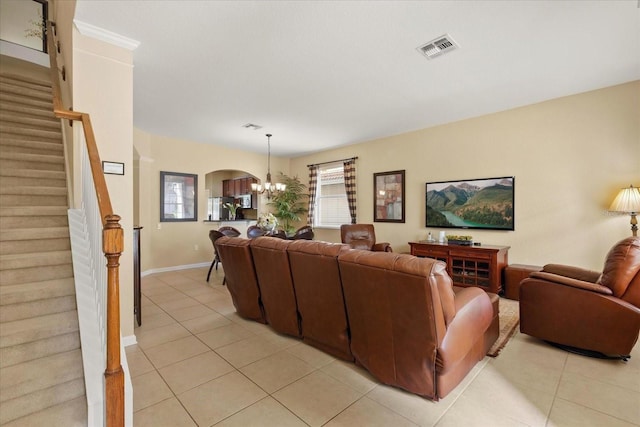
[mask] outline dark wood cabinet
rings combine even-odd
[[[245,178],[240,178],[224,180],[222,182],[222,187],[223,197],[235,197],[243,195],[251,194],[252,189],[251,186],[252,183],[257,183],[256,179],[252,177],[247,177]]]
[[[232,191],[233,191],[232,184],[232,180],[223,180],[222,183],[222,192],[223,197],[229,197],[233,196]]]
[[[509,246],[492,246],[488,245],[478,246],[463,246],[421,241],[419,242],[409,242],[411,249],[411,254],[420,257],[427,257],[440,260],[447,264],[447,271],[453,281],[454,285],[463,287],[476,286],[494,293],[500,293],[502,289],[502,272],[508,264],[508,254]]]

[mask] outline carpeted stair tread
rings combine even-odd
[[[10,400],[3,403],[3,409],[0,413],[0,426],[6,423],[59,404],[85,395],[84,379],[79,378],[45,389],[39,390],[33,393]],[[48,423],[44,425],[54,425]]]
[[[6,367],[37,359],[55,354],[80,348],[80,336],[77,330],[68,333],[45,338],[4,348],[0,348],[0,367]]]
[[[33,186],[35,187],[40,186],[55,187],[66,188],[66,180],[64,179],[33,178],[27,177],[3,176],[0,173],[0,187],[3,186],[11,187],[14,186]]]
[[[71,311],[63,312],[10,322],[0,323],[0,348],[4,348],[17,345],[78,331],[78,318],[76,309]]]
[[[66,187],[48,187],[26,186],[8,186],[0,185],[0,195],[19,195],[42,196],[65,196],[66,198],[67,192]]]
[[[0,219],[0,230],[34,228],[63,227],[68,226],[68,217],[63,215],[59,216],[42,216],[35,215],[31,216],[24,216],[2,217]]]
[[[51,112],[53,111],[52,102],[44,100],[36,99],[20,96],[16,94],[12,93],[8,93],[0,91],[0,101],[17,104],[23,106],[28,106],[33,108],[37,108],[42,110]]]
[[[21,75],[9,73],[0,73],[0,82],[33,89],[51,93],[52,91],[51,86],[51,82],[44,80],[42,80],[24,75]]]
[[[74,277],[73,276],[73,268],[72,264],[60,264],[43,268],[39,266],[37,267],[4,270],[0,270],[0,286],[6,286],[18,284],[22,282],[32,282],[44,280]]]
[[[0,113],[8,112],[20,114],[24,117],[38,117],[46,119],[54,119],[58,120],[53,112],[52,108],[48,109],[40,108],[23,104],[18,104],[14,102],[10,102],[6,100],[0,99]]]
[[[14,420],[3,425],[5,427],[22,427],[45,426],[86,426],[87,422],[87,403],[85,398],[82,396],[77,398],[67,401]]]
[[[29,206],[47,204],[58,206],[67,206],[67,200],[66,196],[37,195],[8,195],[0,194],[0,205],[5,205],[10,204],[16,206]]]
[[[32,162],[31,161],[15,160],[2,159],[3,152],[0,152],[0,171],[5,170],[17,169],[20,170],[36,170],[51,171],[64,172],[65,167],[64,162],[56,163]]]
[[[3,150],[0,154],[0,159],[7,160],[14,160],[27,161],[37,163],[45,163],[64,164],[64,155],[40,154],[30,154],[7,152]]]
[[[63,155],[64,146],[59,142],[47,141],[40,141],[32,139],[8,138],[3,137],[0,141],[0,151],[10,151],[31,154],[42,154]]]
[[[40,129],[21,127],[10,124],[4,123],[0,123],[0,134],[3,138],[6,137],[11,137],[11,135],[33,137],[47,139],[55,141],[61,139],[61,130],[45,129]]]
[[[0,207],[0,218],[6,216],[31,216],[35,215],[44,216],[54,216],[67,215],[67,207],[51,206],[40,206],[18,207],[6,207],[2,206],[4,207]]]
[[[62,137],[60,131],[52,129],[41,129],[8,125],[5,123],[0,123],[0,137],[2,138],[36,140],[46,142],[59,142],[61,137]]]
[[[25,269],[35,267],[39,267],[43,268],[66,264],[71,264],[72,260],[70,251],[50,251],[48,252],[17,254],[12,254],[0,255],[0,271],[3,271],[19,269]]]
[[[57,238],[39,239],[4,241],[0,241],[0,255],[8,254],[29,253],[39,251],[48,251],[71,250],[70,238],[66,236],[61,238]],[[42,246],[46,244],[46,248]]]
[[[4,305],[0,311],[0,322],[8,322],[26,319],[37,316],[45,315],[69,311],[77,308],[75,295],[64,296],[53,298],[40,299],[38,300],[7,305]]]
[[[74,278],[62,278],[64,279],[47,280],[38,282],[22,283],[18,285],[4,286],[0,286],[0,306],[12,304],[17,304],[51,298],[55,298],[75,295]]]
[[[7,93],[19,95],[22,97],[27,97],[32,99],[36,99],[44,101],[52,102],[52,95],[50,91],[49,92],[38,89],[35,89],[18,85],[13,83],[0,82],[0,91]]]
[[[69,232],[68,227],[52,227],[44,229],[38,228],[31,228],[8,230],[0,230],[0,241],[29,240],[37,240],[61,238],[69,238]]]
[[[19,114],[4,110],[0,110],[0,121],[1,125],[10,126],[32,128],[43,128],[51,130],[60,130],[61,125],[60,120],[54,117],[48,118],[26,116],[23,114]]]
[[[2,177],[15,177],[34,178],[56,180],[66,180],[66,176],[64,170],[61,171],[57,170],[29,169],[4,168],[0,170],[0,186],[4,182]]]
[[[0,376],[3,380],[0,384],[0,402],[6,402],[7,400],[14,399],[41,389],[48,388],[58,383],[64,383],[82,377],[82,358],[80,349],[70,351],[61,353],[0,369]]]

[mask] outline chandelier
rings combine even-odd
[[[268,170],[264,187],[262,184],[252,183],[251,185],[252,191],[261,194],[266,193],[266,196],[269,200],[275,192],[285,191],[286,185],[282,183],[272,183],[270,169],[270,139],[273,134],[266,134],[268,141]]]

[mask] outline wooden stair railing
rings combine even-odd
[[[123,230],[119,222],[121,217],[113,213],[110,198],[102,170],[101,163],[89,114],[65,109],[62,104],[58,72],[57,55],[58,51],[55,44],[53,31],[55,24],[48,20],[47,25],[47,37],[52,83],[54,113],[58,118],[82,122],[88,155],[103,227],[102,238],[102,248],[107,261],[106,351],[105,386],[106,423],[107,427],[119,427],[124,426],[124,374],[121,363],[120,354],[119,260],[125,244]]]

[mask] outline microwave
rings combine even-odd
[[[238,197],[237,197],[239,201],[240,205],[241,208],[246,209],[250,209],[254,207],[253,196],[254,195],[249,194],[247,195],[242,195]]]

